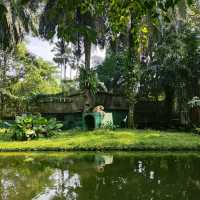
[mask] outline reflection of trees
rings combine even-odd
[[[107,165],[109,165],[113,163],[113,155],[108,155],[98,154],[96,155],[95,156],[95,161],[96,169],[98,172],[102,172],[104,171],[104,167]]]
[[[80,182],[79,175],[77,174],[72,174],[71,176],[68,170],[56,169],[55,169],[54,173],[49,177],[50,179],[54,183],[52,187],[48,187],[41,193],[37,195],[38,196],[33,199],[36,200],[44,199],[59,200],[75,200],[77,199],[77,195],[74,190],[78,187],[80,187]]]
[[[50,185],[53,183],[47,178],[51,175],[52,171],[49,167],[44,168],[40,168],[38,163],[36,166],[29,163],[23,162],[23,160],[12,159],[12,162],[10,159],[6,159],[10,162],[8,162],[4,159],[0,159],[1,164],[0,169],[0,194],[1,200],[13,200],[32,199],[37,192],[42,190],[45,185]]]
[[[20,200],[24,199],[43,200],[91,200],[109,200],[113,199],[118,200],[131,200],[138,199],[142,200],[151,199],[157,199],[161,200],[170,199],[196,199],[200,193],[200,159],[192,156],[144,156],[118,156],[114,157],[114,163],[112,156],[98,155],[87,155],[82,156],[79,154],[71,157],[50,157],[18,158],[12,157],[11,159],[0,157],[0,200]],[[96,166],[103,166],[104,170],[99,173]]]
[[[121,200],[121,199],[126,200],[138,199],[142,200],[151,199],[196,199],[196,197],[200,192],[199,184],[200,176],[199,168],[200,162],[197,158],[180,156],[135,156],[131,157],[118,157],[114,158],[115,162],[111,165],[105,165],[103,173],[91,173],[91,176],[87,176],[83,173],[80,173],[82,187],[78,189],[77,193],[81,200],[90,199],[100,200],[101,199],[108,200],[112,199]]]
[[[68,170],[63,170],[64,166],[68,167],[69,163],[66,161],[72,161],[61,158],[62,159],[55,158],[33,157],[20,157],[0,157],[0,200],[27,200],[31,199],[35,200],[46,199],[61,199],[74,200],[78,197],[74,191],[76,187],[80,187],[80,182],[78,174],[70,174]]]

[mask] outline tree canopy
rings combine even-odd
[[[60,92],[55,76],[56,72],[55,66],[35,57],[29,53],[23,45],[19,45],[25,34],[33,33],[52,42],[58,40],[56,44],[54,61],[62,67],[62,71],[63,79],[66,80],[67,66],[70,68],[75,68],[79,70],[79,88],[89,90],[98,91],[98,82],[103,82],[106,86],[108,91],[114,93],[119,93],[126,96],[129,101],[130,113],[129,120],[134,112],[134,106],[140,97],[143,97],[156,100],[164,99],[168,108],[168,116],[171,116],[175,99],[180,105],[184,104],[190,99],[195,96],[200,96],[199,87],[200,64],[199,55],[200,21],[199,2],[195,0],[82,0],[12,0],[8,1],[0,0],[0,49],[1,57],[0,62],[1,88],[13,95],[24,96],[29,96],[39,93],[55,93]],[[92,69],[91,62],[92,45],[98,45],[102,48],[106,48],[106,58],[102,64]],[[79,63],[84,56],[84,65]]]

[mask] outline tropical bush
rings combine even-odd
[[[95,71],[86,69],[82,67],[80,69],[80,75],[79,79],[80,87],[82,90],[89,89],[92,93],[96,93],[98,89],[98,79],[96,74]]]
[[[10,129],[4,128],[0,128],[0,140],[5,141],[10,141],[10,139],[12,135],[10,131],[8,130]]]
[[[55,131],[59,131],[61,127],[62,129],[63,124],[57,121],[55,118],[47,119],[41,116],[40,114],[36,115],[29,114],[25,114],[21,116],[17,116],[14,123],[10,126],[10,130],[12,134],[12,139],[15,140],[19,140],[23,141],[25,140],[29,140],[40,137],[40,136],[47,137],[54,135]]]

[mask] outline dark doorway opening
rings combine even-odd
[[[90,115],[86,115],[88,116],[85,116],[85,125],[87,130],[94,130],[95,128],[95,121],[94,116]]]

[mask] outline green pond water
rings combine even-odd
[[[39,153],[35,154],[23,153],[2,153],[0,156],[0,199],[3,200],[91,200],[166,200],[200,200],[200,154],[196,153],[188,153],[176,154],[164,153],[160,154],[154,153]]]

